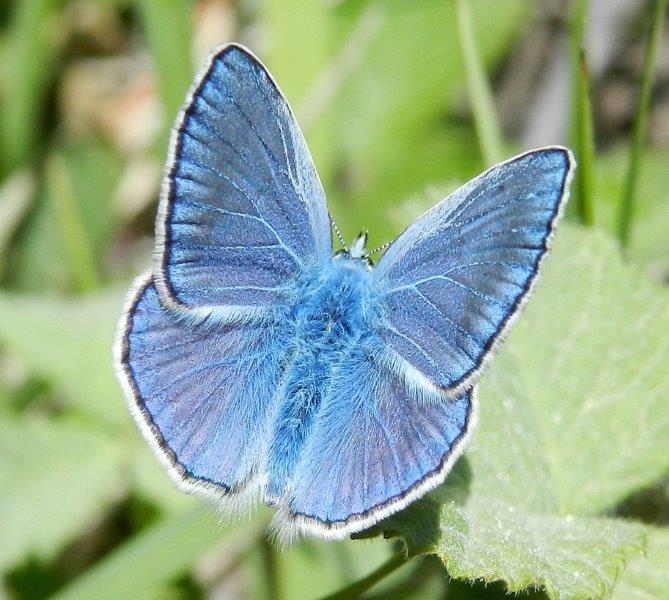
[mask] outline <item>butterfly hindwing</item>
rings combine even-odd
[[[287,505],[288,518],[309,530],[334,537],[363,529],[401,508],[442,481],[461,452],[475,422],[475,391],[469,390],[452,399],[436,391],[409,385],[405,379],[383,365],[383,342],[377,339],[356,345],[341,362],[338,375],[333,379],[301,461],[294,472],[292,492]]]
[[[119,377],[124,386],[131,410],[144,434],[177,484],[187,490],[217,499],[248,484],[254,473],[266,424],[266,418],[281,371],[279,365],[282,354],[270,327],[242,324],[223,326],[219,324],[186,322],[161,307],[151,274],[140,278],[131,296],[119,327],[116,362]]]
[[[168,307],[207,314],[213,310],[219,319],[249,317],[283,301],[286,284],[294,279],[305,266],[329,260],[331,252],[330,223],[322,188],[303,137],[285,99],[262,64],[246,50],[236,45],[229,45],[213,52],[191,91],[174,128],[157,221],[155,266],[156,284],[162,303]]]
[[[400,235],[380,260],[372,276],[384,296],[386,320],[380,334],[393,351],[396,368],[410,371],[417,381],[428,382],[453,395],[471,387],[494,348],[523,304],[535,281],[566,198],[574,161],[567,149],[556,147],[530,152],[494,167],[468,183],[423,215]]]

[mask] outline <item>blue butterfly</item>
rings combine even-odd
[[[256,496],[277,509],[274,525],[282,535],[308,533],[334,539],[366,528],[402,508],[442,482],[468,441],[476,420],[476,382],[532,290],[564,206],[574,163],[568,149],[551,147],[525,153],[486,171],[425,213],[393,242],[374,268],[366,253],[364,233],[349,249],[333,255],[330,220],[324,192],[303,137],[285,98],[264,66],[242,46],[228,45],[214,50],[189,94],[173,130],[158,212],[153,270],[137,279],[120,320],[115,363],[135,421],[178,487],[223,504]]]

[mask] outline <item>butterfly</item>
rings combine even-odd
[[[330,539],[361,531],[402,508],[442,482],[467,443],[477,419],[476,383],[532,291],[567,199],[574,161],[567,148],[550,147],[528,152],[489,169],[419,217],[389,247],[373,267],[363,233],[348,249],[333,253],[332,229],[324,192],[300,129],[282,92],[261,62],[244,47],[233,44],[214,49],[191,89],[173,129],[158,210],[153,268],[134,283],[119,323],[115,353],[116,370],[134,419],[177,487],[225,506],[258,498],[277,509],[273,524],[283,538],[306,533]]]

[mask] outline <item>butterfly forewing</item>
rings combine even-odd
[[[557,147],[530,152],[494,167],[462,187],[414,222],[390,247],[372,275],[384,296],[386,319],[380,333],[392,351],[389,361],[399,369],[409,371],[417,381],[433,384],[452,395],[472,385],[531,290],[564,204],[573,162],[568,150]]]
[[[249,52],[235,45],[229,45],[213,53],[191,92],[174,129],[157,222],[156,261],[155,269],[156,283],[162,302],[169,307],[203,312],[214,309],[221,318],[249,315],[280,303],[285,299],[286,288],[306,266],[328,260],[331,252],[330,222],[323,191],[302,135],[286,101],[265,69]]]

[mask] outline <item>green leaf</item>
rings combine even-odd
[[[458,491],[449,490],[447,486],[417,506],[402,513],[383,527],[387,534],[402,535],[407,542],[410,554],[423,553],[437,554],[453,578],[504,582],[509,591],[517,592],[529,587],[544,587],[551,598],[586,598],[607,596],[613,588],[618,573],[630,555],[638,554],[643,547],[643,529],[638,525],[614,519],[540,513],[519,504],[475,494],[460,504]]]
[[[23,227],[18,231],[13,247],[13,260],[8,262],[8,285],[18,291],[68,291],[73,289],[61,237],[56,224],[54,209],[45,186],[41,186],[37,192],[34,206],[28,215]]]
[[[60,155],[54,154],[50,158],[46,165],[46,178],[52,205],[61,234],[61,239],[67,258],[71,278],[75,285],[76,289],[83,292],[90,291],[98,287],[98,275],[87,234],[82,222],[75,198],[70,174],[66,163]]]
[[[22,359],[31,370],[50,379],[56,387],[64,393],[70,406],[98,421],[126,428],[131,423],[120,389],[114,377],[112,365],[112,347],[115,325],[121,310],[123,293],[119,291],[107,291],[101,294],[78,299],[65,299],[2,293],[0,297],[0,339],[9,351]]]
[[[0,422],[0,529],[2,536],[0,547],[0,567],[8,567],[27,557],[29,553],[48,559],[102,516],[105,509],[123,493],[120,470],[123,448],[97,430],[86,429],[79,422],[23,417],[5,417]]]
[[[669,373],[664,367],[669,359],[669,299],[666,292],[623,263],[613,242],[602,234],[591,234],[565,224],[561,227],[553,257],[549,259],[543,283],[480,386],[480,423],[465,457],[443,487],[378,528],[405,538],[411,551],[439,554],[453,577],[503,581],[513,592],[529,586],[543,586],[553,598],[599,597],[609,594],[628,557],[643,548],[643,527],[627,521],[596,516],[661,476],[669,464],[669,414],[665,408],[669,389]]]
[[[222,525],[219,517],[203,508],[199,507],[193,510],[169,516],[136,536],[115,550],[53,598],[70,599],[95,598],[99,600],[125,598],[152,598],[163,586],[188,572],[198,559],[218,541],[227,536],[238,524]]]
[[[268,64],[282,89],[292,101],[296,108],[309,92],[311,87],[327,64],[330,52],[331,41],[328,35],[327,3],[304,3],[299,0],[268,0],[264,5],[263,19],[268,41]],[[300,12],[301,18],[297,20],[294,18],[296,10]],[[303,52],[308,47],[311,51]]]
[[[64,205],[53,185],[43,187],[37,203],[17,241],[17,255],[14,275],[11,282],[15,289],[35,291],[50,290],[72,291],[76,280],[68,269],[68,251],[86,255],[93,260],[96,272],[102,271],[104,263],[108,260],[108,245],[117,233],[120,219],[115,209],[113,200],[122,170],[122,161],[117,153],[93,139],[76,146],[59,148],[50,161],[56,156],[60,159],[56,163],[56,179],[64,179],[70,198],[64,198],[68,206]],[[73,236],[64,225],[73,223],[78,235],[77,244],[73,244]]]
[[[669,360],[669,296],[666,290],[652,283],[639,271],[624,264],[612,240],[600,234],[588,235],[579,230],[563,226],[559,234],[554,257],[549,258],[545,277],[536,296],[517,325],[505,350],[488,376],[484,378],[481,394],[483,405],[504,403],[510,395],[535,414],[535,439],[555,486],[546,492],[561,513],[593,514],[611,508],[631,493],[654,482],[669,468],[669,412],[665,409],[669,391],[669,371],[664,367]],[[508,391],[500,394],[502,384]]]
[[[622,576],[613,596],[614,600],[641,600],[666,599],[669,586],[669,528],[650,528],[648,535],[648,545],[645,555],[634,559],[629,565],[628,569]]]

